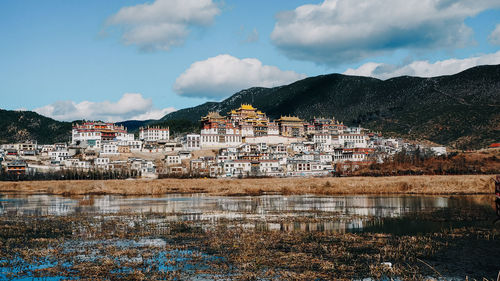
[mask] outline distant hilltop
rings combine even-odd
[[[59,142],[69,142],[71,139],[71,130],[72,126],[71,122],[62,122],[40,115],[37,113],[29,111],[13,111],[0,109],[0,144],[21,142],[29,140],[36,140],[41,144],[49,144]]]
[[[282,116],[295,116],[308,120],[320,116],[334,116],[349,126],[361,125],[371,130],[415,140],[428,140],[439,144],[461,149],[474,149],[486,147],[500,141],[500,65],[474,67],[454,75],[426,78],[405,76],[384,80],[366,77],[332,74],[307,78],[285,86],[270,88],[252,88],[241,91],[220,102],[208,102],[198,106],[179,110],[165,116],[160,120],[118,122],[132,131],[136,131],[140,126],[155,125],[169,126],[172,134],[186,133],[200,130],[199,121],[210,112],[227,113],[243,104],[251,104],[264,112],[272,119],[278,119]],[[37,139],[39,143],[51,143],[70,140],[72,123],[56,121],[28,111],[12,111],[0,110],[0,143],[14,142],[30,139]]]
[[[303,119],[311,119],[317,116],[333,116],[350,126],[357,125],[389,135],[401,136],[409,139],[424,140],[460,149],[475,149],[485,147],[500,140],[500,65],[474,67],[454,75],[426,78],[405,76],[384,80],[372,78],[337,74],[323,75],[304,79],[286,86],[270,88],[251,88],[237,93],[221,102],[208,102],[198,106],[179,110],[163,117],[161,121],[176,120],[188,120],[195,123],[210,112],[219,112],[224,113],[243,104],[248,103],[267,113],[269,117],[277,119],[285,115],[297,116]]]

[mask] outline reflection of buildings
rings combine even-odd
[[[4,214],[5,210],[4,202],[2,198],[4,197],[0,194],[0,215]]]
[[[418,211],[431,208],[442,208],[447,206],[447,198],[421,197],[387,197],[365,196],[350,196],[328,197],[302,196],[262,196],[264,197],[235,199],[233,198],[223,198],[217,199],[221,209],[225,211],[241,211],[261,214],[291,211],[306,211],[333,212],[345,215],[371,216],[380,217],[396,217],[409,212]]]
[[[235,220],[244,218],[255,221],[254,227],[260,227],[271,230],[276,229],[287,231],[331,231],[340,232],[361,230],[373,223],[373,218],[399,217],[407,213],[448,207],[450,203],[449,198],[439,197],[397,196],[388,197],[380,196],[344,196],[328,197],[306,196],[271,196],[249,197],[216,197],[201,195],[170,195],[162,197],[140,197],[134,198],[118,196],[87,196],[80,200],[75,200],[58,196],[42,195],[31,195],[18,197],[6,194],[0,201],[0,214],[37,215],[50,215],[63,216],[76,213],[101,214],[130,213],[158,213],[167,214],[162,220],[169,221],[193,221],[205,224],[212,224],[221,219]],[[293,222],[294,217],[308,216],[320,219],[313,222]],[[267,223],[266,221],[278,221],[284,218],[290,219],[280,224]],[[461,202],[452,201],[457,204]]]
[[[121,210],[120,209],[119,199],[117,201],[114,196],[111,196],[107,195],[105,196],[95,196],[93,199],[94,204],[93,205],[95,208],[96,212],[104,214],[117,213]]]
[[[5,201],[1,200],[3,213],[12,213],[16,215],[56,215],[54,216],[68,215],[74,213],[77,206],[77,202],[73,200],[57,196],[45,195],[34,195],[24,196],[20,198],[15,195],[5,195]]]

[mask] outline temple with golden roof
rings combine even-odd
[[[280,129],[280,133],[282,136],[295,137],[300,137],[304,136],[305,129],[304,128],[305,122],[298,117],[297,116],[293,116],[287,115],[289,116],[281,116],[277,121],[278,124]]]
[[[250,124],[254,127],[259,127],[261,128],[266,127],[269,120],[266,115],[266,114],[255,108],[249,104],[243,104],[237,109],[232,110],[228,113],[228,117],[231,122],[236,125]]]
[[[224,123],[226,122],[226,118],[222,116],[217,112],[209,112],[206,116],[202,117],[201,120],[202,127],[206,126],[204,125],[209,125],[213,123]]]
[[[330,118],[320,117],[314,117],[310,122],[309,124],[312,129],[311,133],[315,133],[334,134],[338,134],[342,132],[344,132],[342,131],[348,127],[343,124],[343,123],[335,119],[335,117]]]
[[[229,111],[225,117],[216,112],[210,112],[205,116],[201,118],[202,128],[205,129],[211,129],[222,126],[223,123],[225,127],[238,128],[240,133],[244,136],[253,136],[258,137],[270,135],[280,135],[290,137],[302,137],[305,133],[305,122],[296,116],[281,116],[281,118],[272,123],[266,114],[249,104],[241,104],[239,108]]]
[[[227,116],[223,116],[217,112],[210,112],[200,120],[202,125],[201,138],[201,143],[208,143],[212,146],[233,145],[239,142],[244,142],[250,138],[259,138],[263,143],[276,137],[293,138],[302,138],[309,134],[320,133],[332,133],[341,129],[345,126],[334,119],[322,118],[314,118],[310,123],[306,122],[298,117],[289,115],[280,117],[279,119],[272,121],[261,111],[249,104],[241,104],[239,108],[227,112]]]

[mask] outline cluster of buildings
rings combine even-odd
[[[184,140],[186,148],[190,150],[201,149],[205,149],[222,148],[240,145],[244,143],[256,144],[260,143],[273,144],[288,144],[306,141],[308,140],[321,143],[324,149],[331,150],[336,147],[357,148],[367,147],[367,137],[362,132],[362,128],[350,128],[333,118],[315,118],[307,122],[295,116],[282,116],[276,120],[271,120],[262,112],[248,104],[243,104],[237,109],[231,110],[225,117],[216,112],[211,112],[206,116],[201,118],[201,130],[200,134],[187,134]]]
[[[85,122],[81,124],[73,124],[70,143],[59,143],[48,145],[39,145],[34,141],[0,146],[0,162],[7,173],[19,174],[70,169],[88,170],[93,169],[111,170],[122,169],[133,170],[146,177],[155,177],[159,175],[176,176],[237,177],[262,176],[286,177],[291,176],[324,176],[381,161],[387,156],[395,153],[409,145],[401,140],[384,138],[379,134],[369,132],[359,127],[348,127],[334,118],[315,118],[305,121],[295,116],[283,116],[273,121],[264,113],[248,104],[243,104],[237,109],[231,110],[225,117],[216,112],[211,112],[206,116],[202,117],[200,133],[188,134],[172,139],[168,128],[154,127],[140,128],[138,136],[129,133],[125,127],[113,123],[95,122]],[[438,153],[446,153],[445,148],[437,148]]]

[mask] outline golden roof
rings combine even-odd
[[[247,110],[255,110],[257,109],[252,106],[253,105],[247,104],[241,104],[240,108],[238,109]]]
[[[302,122],[302,120],[296,116],[281,116],[279,120],[282,121],[297,121]]]
[[[218,113],[218,112],[209,112],[206,116],[202,117],[202,120],[211,119],[221,119],[225,118]]]

